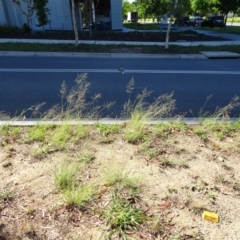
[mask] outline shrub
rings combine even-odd
[[[5,24],[1,24],[3,25],[0,25],[0,34],[14,34],[18,32],[19,30],[20,29],[16,26],[13,26]]]
[[[22,27],[22,31],[25,33],[31,33],[32,29],[31,28],[28,24],[24,23]]]

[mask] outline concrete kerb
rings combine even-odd
[[[153,58],[158,59],[162,58],[163,59],[172,58],[179,59],[183,58],[184,59],[193,58],[204,59],[206,58],[204,54],[130,54],[124,53],[126,54],[116,53],[112,53],[110,54],[111,58]]]
[[[35,56],[38,57],[73,57],[80,58],[78,57],[89,58],[111,58],[110,54],[108,53],[88,53],[84,52],[80,53],[74,52],[35,52]]]
[[[18,56],[29,57],[33,57],[35,56],[35,52],[31,52],[17,51],[1,51],[0,54],[0,56]]]
[[[8,52],[0,52],[0,56],[4,56],[25,57],[65,57],[86,58],[112,58],[110,59],[119,58],[137,58],[145,58],[164,59],[168,58],[183,59],[206,59],[206,56],[203,54],[146,54],[126,53],[89,53],[81,52],[83,53],[69,52],[24,52],[10,51]]]
[[[92,125],[97,124],[99,123],[108,125],[117,124],[123,124],[128,122],[130,120],[122,119],[107,119],[87,120],[78,120],[80,121],[74,120],[52,121],[48,120],[34,119],[32,120],[0,120],[0,126],[8,125],[13,126],[32,126],[40,124],[47,124],[45,125],[52,124],[59,125],[63,124],[76,125],[80,124],[87,125]],[[209,118],[204,119],[204,118],[198,119],[200,118],[163,118],[161,119],[156,119],[147,121],[146,124],[153,125],[161,123],[178,122],[185,123],[189,125],[196,125],[206,120],[209,120]],[[230,118],[227,120],[222,120],[220,119],[215,121],[224,122],[235,122],[240,118]]]

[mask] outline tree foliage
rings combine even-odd
[[[192,9],[194,13],[202,14],[206,14],[209,10],[210,4],[209,5],[209,0],[191,0],[191,9]]]
[[[159,21],[159,17],[169,12],[170,4],[169,0],[146,0],[142,3],[145,5],[145,13],[144,11],[145,16],[149,16],[153,18],[157,18]]]
[[[218,11],[224,14],[226,14],[230,12],[235,12],[239,9],[240,5],[240,1],[238,0],[212,0],[211,4],[213,7],[214,8]]]
[[[133,10],[133,4],[127,1],[128,0],[123,0],[123,4],[122,5],[123,9],[122,13],[123,15],[123,19],[126,19],[127,17],[128,12],[132,12]]]
[[[230,12],[236,13],[236,12],[240,11],[240,0],[177,0],[176,3],[176,7],[174,13],[174,17],[177,18],[184,15],[205,15],[209,13],[217,13],[226,15]],[[124,0],[123,5],[124,3],[124,9],[129,9],[129,11],[133,11],[135,8],[134,4],[137,4],[138,14],[140,18],[155,18],[164,14],[170,13],[171,9],[171,4],[172,0],[136,0],[132,3],[128,2],[128,0]]]
[[[25,15],[27,20],[27,25],[29,28],[32,24],[32,18],[35,12],[39,23],[37,26],[42,26],[46,25],[49,21],[48,17],[50,13],[50,10],[47,8],[48,0],[15,0],[15,2],[19,7],[23,15]],[[26,8],[24,8],[22,4],[26,5]]]
[[[22,13],[22,14],[26,16],[27,24],[28,27],[30,27],[32,22],[32,17],[35,11],[34,2],[33,0],[15,0],[15,2],[19,7]],[[22,3],[26,5],[26,10],[22,7]]]
[[[226,27],[227,17],[229,12],[231,12],[236,13],[240,6],[240,0],[212,0],[211,5],[213,9],[219,13],[223,14],[225,17],[225,25]]]
[[[38,27],[43,26],[49,23],[49,21],[50,21],[48,17],[50,14],[50,10],[47,8],[48,0],[34,0],[34,6],[36,13],[36,14],[38,21],[38,25],[37,25]]]

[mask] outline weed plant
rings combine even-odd
[[[208,139],[208,131],[200,126],[197,127],[193,129],[195,130],[193,130],[195,134],[199,136],[203,141],[207,141]]]
[[[110,168],[106,169],[103,178],[104,184],[111,187],[115,189],[119,189],[120,190],[125,188],[126,189],[130,190],[131,193],[135,193],[135,194],[140,191],[140,186],[139,179],[136,177],[132,176],[128,176],[128,174],[124,174],[122,168],[119,166],[115,166],[114,168]]]
[[[7,125],[3,125],[2,127],[1,125],[1,129],[0,132],[3,136],[8,137],[16,137],[20,135],[20,128],[15,126]]]
[[[74,163],[68,164],[64,163],[66,164],[62,164],[59,168],[55,173],[55,178],[56,186],[59,190],[64,191],[70,190],[76,187],[77,184],[76,179],[76,174],[80,169],[79,165],[78,165]]]
[[[199,113],[199,117],[200,119],[203,118],[217,121],[222,120],[222,121],[227,120],[229,120],[229,117],[232,110],[238,108],[240,105],[240,100],[238,96],[234,96],[226,106],[219,108],[221,107],[217,107],[213,113],[204,110],[208,102],[211,98],[212,96],[210,95],[206,100],[203,106],[200,110]]]
[[[109,134],[119,133],[121,126],[116,124],[107,125],[107,124],[98,123],[97,125],[97,129],[98,129],[100,133],[106,136],[111,135]]]
[[[62,122],[64,123],[60,125],[55,127],[52,131],[51,135],[48,140],[49,143],[50,141],[53,145],[55,147],[59,149],[64,149],[69,144],[75,143],[79,141],[83,138],[87,136],[88,132],[88,129],[84,125],[80,123],[76,125],[72,126],[66,121],[67,122]]]
[[[72,89],[68,90],[65,80],[62,84],[60,89],[61,99],[61,104],[55,106],[45,113],[45,118],[51,119],[66,120],[70,119],[73,120],[77,120],[86,118],[89,119],[95,119],[100,117],[101,112],[107,109],[110,109],[114,103],[108,103],[101,106],[97,105],[97,101],[101,98],[101,94],[97,94],[92,97],[90,102],[86,101],[89,87],[90,87],[90,83],[86,81],[87,77],[87,74],[79,74],[75,80],[76,84]]]
[[[206,131],[211,131],[215,132],[218,138],[222,139],[227,136],[230,136],[240,129],[240,123],[239,119],[235,122],[218,121],[210,119],[206,119],[208,120],[203,121],[201,125]]]
[[[35,141],[39,141],[43,142],[45,140],[49,126],[47,125],[42,124],[38,124],[34,126],[29,129],[28,134],[28,138],[30,142]]]
[[[80,169],[81,169],[79,165],[75,163],[70,163],[72,164],[63,164],[55,174],[55,180],[57,188],[62,192],[63,197],[64,201],[68,206],[73,207],[77,207],[81,208],[85,207],[86,203],[96,194],[97,189],[95,184],[91,183],[84,185],[80,182],[77,176],[78,174],[79,176]]]
[[[38,147],[34,149],[33,150],[32,155],[33,153],[33,156],[37,158],[41,158],[45,156],[49,153],[50,147],[51,146],[47,145],[43,144],[43,145]]]
[[[172,98],[174,93],[161,95],[150,104],[146,101],[150,96],[152,92],[145,89],[141,93],[136,96],[136,100],[132,101],[131,98],[131,94],[134,88],[135,82],[134,84],[134,79],[131,79],[129,83],[126,88],[126,91],[129,95],[128,101],[124,104],[123,116],[128,119],[130,119],[126,126],[125,135],[128,142],[133,143],[144,140],[146,137],[146,123],[151,120],[156,118],[159,119],[170,116],[175,108],[175,100]]]
[[[30,216],[33,215],[35,215],[33,214],[37,211],[33,208],[35,207],[29,206],[27,209],[26,214]]]
[[[52,134],[51,140],[52,144],[56,147],[62,149],[60,148],[64,148],[64,147],[71,137],[71,132],[70,130],[71,126],[69,124],[65,123],[61,125],[54,129],[53,136]]]
[[[64,200],[64,201],[68,206],[81,208],[85,208],[86,204],[91,200],[92,200],[97,191],[96,190],[96,186],[93,184],[89,184],[85,185],[79,184],[81,185],[74,187],[73,185],[71,189],[67,189],[67,190],[63,192]]]
[[[1,190],[0,191],[0,203],[2,202],[6,202],[11,200],[13,196],[13,192],[9,189],[3,189]]]
[[[82,154],[77,153],[78,157],[79,157],[80,161],[88,164],[92,163],[95,158],[95,154],[94,153],[90,153]]]
[[[143,222],[147,220],[147,218],[142,209],[138,208],[122,197],[117,191],[113,191],[112,194],[112,199],[108,207],[104,210],[100,212],[100,213],[105,220],[106,220],[106,224],[110,227],[110,232],[107,236],[110,240],[113,235],[117,233],[122,239],[127,240],[128,238],[126,232],[128,230],[139,228],[139,227]]]
[[[166,123],[160,123],[156,124],[154,128],[153,129],[154,135],[157,137],[166,137],[170,134],[177,131],[181,132],[185,132],[187,129],[187,125],[186,123],[178,122],[170,122]]]

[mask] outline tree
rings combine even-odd
[[[128,12],[132,12],[133,10],[133,4],[131,3],[127,0],[123,0],[123,4],[122,5],[123,9],[122,13],[123,15],[123,19],[127,19],[127,16]]]
[[[77,24],[75,12],[75,5],[74,0],[71,0],[71,4],[72,16],[73,26],[75,38],[75,47],[79,46],[78,45],[79,38],[78,33]]]
[[[34,0],[15,0],[15,2],[19,7],[23,15],[25,15],[27,20],[27,27],[33,26],[32,25],[32,17],[35,11],[34,2]],[[22,3],[25,3],[26,5],[26,12],[22,6]],[[34,35],[34,32],[33,33]]]
[[[159,22],[160,15],[161,16],[169,12],[169,0],[152,0],[150,1],[146,1],[146,5],[145,14],[154,17],[152,18],[157,18]]]
[[[26,22],[28,28],[31,29],[32,25],[32,18],[34,14],[35,12],[39,23],[37,26],[42,26],[46,25],[49,21],[48,16],[50,14],[50,10],[46,7],[48,3],[48,0],[15,0],[15,2],[19,7],[23,15],[25,15],[27,20],[27,24]],[[26,11],[25,8],[21,5],[23,4],[27,5],[26,6]],[[33,33],[34,35],[34,30]]]
[[[212,0],[212,5],[215,9],[223,14],[224,14],[224,19],[225,25],[226,27],[227,17],[228,13],[230,12],[234,12],[234,13],[238,10],[240,2],[239,0]]]
[[[177,24],[182,23],[182,17],[185,15],[189,15],[189,14],[191,11],[191,5],[190,0],[178,0],[176,4],[176,6],[174,10],[174,15],[175,21]]]
[[[169,9],[170,19],[167,30],[166,37],[165,49],[168,49],[169,47],[169,36],[171,27],[171,23],[173,18],[173,15],[177,6],[178,0],[170,0],[170,7]]]
[[[38,21],[38,25],[37,25],[38,27],[43,26],[43,30],[44,28],[44,26],[49,23],[50,19],[49,21],[48,17],[50,14],[50,10],[46,7],[48,3],[48,0],[34,0],[34,6],[36,13],[36,14]]]
[[[192,11],[193,9],[194,13],[203,14],[207,13],[209,9],[209,7],[210,5],[208,0],[191,0],[191,3]]]

